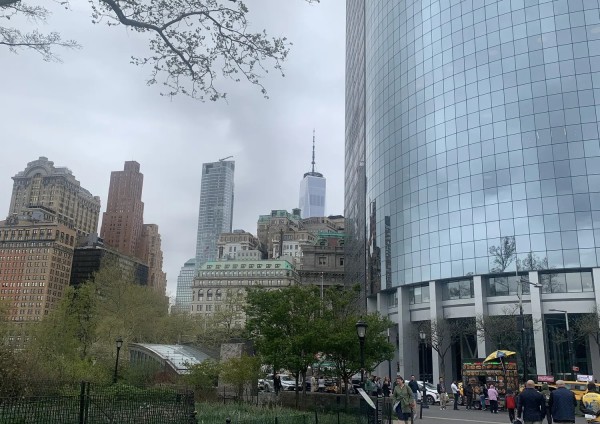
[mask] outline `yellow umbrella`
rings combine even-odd
[[[484,361],[485,362],[487,362],[496,359],[502,359],[507,356],[515,355],[517,353],[516,352],[505,350],[497,350],[488,355]]]

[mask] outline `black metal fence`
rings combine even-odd
[[[100,385],[87,382],[62,384],[45,382],[18,383],[11,391],[0,398],[0,424],[98,424],[102,423],[187,424],[196,423],[193,392],[187,389],[167,386],[143,389],[128,386],[114,385]]]

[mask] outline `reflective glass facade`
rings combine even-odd
[[[217,243],[220,233],[230,233],[232,229],[234,193],[234,179],[235,161],[219,161],[211,163],[204,163],[202,167],[202,173],[196,249],[196,267],[200,267],[205,262],[216,259],[218,255]]]
[[[377,203],[375,236],[380,242],[386,239],[386,216],[390,244],[391,268],[381,258],[381,281],[391,269],[393,285],[489,273],[494,261],[487,252],[505,236],[514,236],[521,260],[529,251],[555,269],[589,267],[598,265],[600,233],[600,146],[598,136],[598,117],[600,101],[600,16],[598,0],[407,0],[347,1],[349,39],[348,70],[360,70],[364,60],[364,105],[361,101],[360,72],[347,76],[346,185],[346,216],[350,225],[364,218],[365,204]],[[364,200],[360,198],[360,108],[364,108],[366,187]],[[364,27],[350,24],[364,12]],[[361,33],[364,39],[364,58],[359,53]]]
[[[305,174],[300,185],[299,207],[301,210],[301,218],[320,217],[326,216],[325,212],[326,196],[326,180],[322,174],[313,171]]]
[[[363,303],[366,308],[367,285],[366,280],[366,218],[365,181],[365,71],[364,0],[346,0],[346,85],[345,138],[345,192],[344,203],[345,227],[347,238],[344,246],[345,264],[345,285],[360,283],[363,287]]]

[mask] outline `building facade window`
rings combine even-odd
[[[442,300],[448,300],[469,299],[474,297],[474,290],[473,281],[465,279],[463,280],[459,280],[446,282],[442,284]]]
[[[428,303],[430,302],[429,285],[414,286],[409,288],[409,304],[417,304]]]
[[[542,293],[566,293],[589,292],[593,292],[594,290],[592,274],[589,270],[582,272],[549,273],[540,274],[540,280],[542,284]]]
[[[511,275],[513,276],[491,277],[488,280],[488,288],[487,295],[491,297],[500,296],[518,295],[518,280],[522,278],[528,281],[528,276],[519,276]],[[526,283],[522,285],[522,294],[526,295],[530,294],[530,284]]]

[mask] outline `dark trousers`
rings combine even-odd
[[[498,401],[496,400],[490,400],[490,409],[491,413],[497,413],[498,409]]]
[[[509,420],[511,423],[514,422],[515,418],[515,409],[513,408],[509,408],[508,411],[509,416]]]
[[[473,401],[472,395],[466,395],[466,408],[471,410]]]
[[[454,393],[454,409],[457,410],[458,408],[458,403],[459,393],[457,392],[458,393]]]

